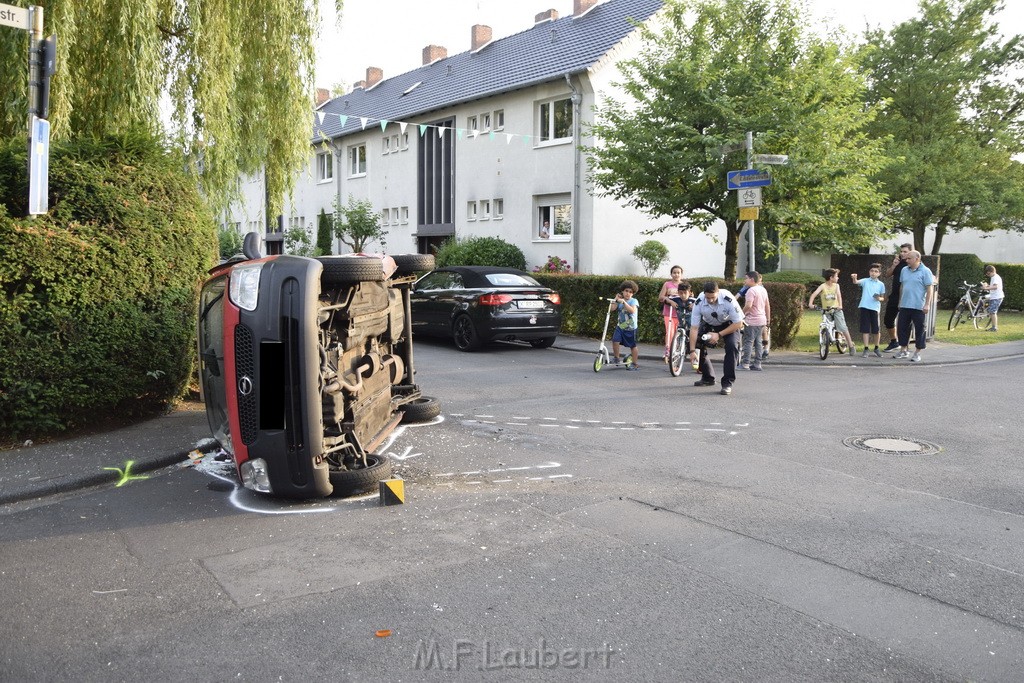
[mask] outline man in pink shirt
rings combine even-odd
[[[765,327],[770,324],[770,304],[767,291],[761,283],[761,275],[753,270],[746,273],[745,281],[744,308],[743,308],[746,325],[742,333],[742,343],[741,368],[757,371],[762,371],[762,337]]]

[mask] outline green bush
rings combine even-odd
[[[490,237],[470,237],[462,239],[450,239],[444,242],[438,250],[435,256],[437,267],[463,265],[494,266],[514,268],[522,270],[526,270],[526,260],[522,251],[516,246],[498,238]]]
[[[316,251],[317,255],[331,255],[333,251],[333,222],[324,209],[321,210],[317,220],[317,230]]]
[[[669,248],[662,243],[655,240],[648,240],[640,244],[636,245],[632,251],[632,256],[641,263],[647,277],[652,277],[654,273],[667,259],[669,255]]]
[[[562,301],[563,333],[594,338],[601,336],[609,299],[614,298],[619,286],[626,277],[622,276],[534,273],[533,277],[546,286],[559,292]],[[791,343],[798,330],[806,294],[803,285],[784,283],[765,283],[772,309],[772,348],[785,348]],[[657,299],[664,279],[629,276],[638,285],[639,291],[634,294],[639,304],[638,325],[638,341],[660,345],[664,344],[664,327],[662,319],[662,306]],[[714,280],[722,287],[736,294],[743,283],[729,283],[717,278],[689,279],[695,295],[702,291],[705,280]]]
[[[1005,296],[1003,307],[1014,310],[1024,310],[1024,264],[990,264],[995,266],[999,275],[1002,277]]]
[[[974,254],[941,254],[939,263],[940,269],[936,274],[939,278],[938,294],[940,306],[952,307],[959,299],[963,293],[960,287],[964,281],[974,284],[988,280],[984,279],[984,263]],[[997,269],[1002,275],[1002,268],[997,264]],[[889,263],[884,264],[887,268]],[[1004,274],[1004,284],[1006,279]]]
[[[80,140],[51,146],[48,215],[25,219],[26,149],[23,138],[0,142],[0,348],[5,349],[0,371],[0,433],[10,437],[38,436],[102,422],[106,418],[150,415],[181,395],[192,374],[198,283],[218,254],[218,240],[211,213],[199,195],[194,180],[184,174],[182,161],[167,154],[159,142],[141,134],[96,140]]]
[[[808,297],[824,280],[820,274],[807,273],[802,271],[789,270],[762,274],[763,282],[784,283],[794,283],[801,284],[805,287]]]
[[[219,256],[221,260],[226,260],[237,254],[242,253],[243,242],[243,238],[234,227],[225,226],[218,229]]]

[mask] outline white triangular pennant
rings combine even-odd
[[[318,122],[321,126],[323,123],[325,115],[324,112],[320,111],[318,113],[317,111]]]
[[[359,117],[360,119],[362,129],[365,130],[369,120],[367,117]]]
[[[405,134],[407,126],[407,122],[399,122],[400,130],[403,135]]]
[[[438,126],[437,128],[438,136],[439,138],[443,138],[446,128],[442,126]]]
[[[510,144],[514,136],[513,134],[505,134],[506,136],[506,144]]]

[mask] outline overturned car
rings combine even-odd
[[[353,255],[312,258],[287,255],[259,256],[257,235],[247,235],[244,254],[213,268],[201,291],[197,332],[201,389],[212,434],[233,459],[241,481],[248,488],[277,496],[303,498],[350,494],[371,488],[391,474],[391,461],[375,451],[401,422],[427,421],[441,413],[437,400],[423,396],[415,382],[409,294],[415,273],[433,268],[433,256],[416,254],[390,256]]]

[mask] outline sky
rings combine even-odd
[[[348,86],[365,78],[366,67],[373,66],[382,68],[386,79],[422,66],[422,48],[431,44],[444,46],[451,56],[470,49],[470,27],[476,23],[490,26],[495,40],[533,27],[535,14],[554,8],[561,17],[572,15],[573,0],[446,0],[442,4],[421,0],[345,0],[340,29],[337,25],[332,2],[326,0],[321,3],[321,36],[317,48],[317,86],[330,88],[341,82]],[[816,25],[841,26],[853,35],[861,34],[866,25],[888,27],[917,15],[917,0],[807,0]],[[1000,16],[999,25],[1011,32],[1024,32],[1024,0],[1004,0],[1007,7]]]

